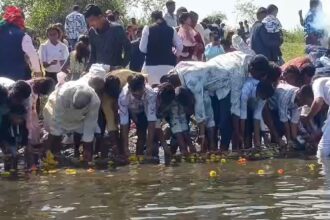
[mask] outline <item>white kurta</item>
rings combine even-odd
[[[64,84],[50,95],[46,104],[43,112],[44,120],[44,125],[50,134],[57,136],[60,136],[65,134],[74,132],[82,134],[82,142],[89,142],[93,141],[94,135],[96,131],[98,125],[97,123],[100,104],[100,101],[97,95],[93,89],[84,83],[76,81],[71,81]],[[74,92],[77,87],[82,87],[90,93],[91,93],[92,97],[90,104],[86,107],[82,109],[77,109],[73,108],[73,103],[72,103]]]
[[[330,105],[330,77],[325,77],[317,79],[313,83],[313,85],[314,99],[321,98],[322,98],[324,102],[328,105]],[[322,130],[323,131],[323,135],[319,143],[318,148],[317,156],[320,158],[325,157],[329,157],[330,155],[330,119],[329,115],[330,111],[329,110],[327,119],[324,126]]]
[[[209,95],[215,94],[219,100],[225,98],[230,92],[231,96],[231,111],[235,116],[240,116],[240,101],[241,91],[244,83],[249,74],[248,73],[248,65],[253,56],[238,51],[218,56],[205,63],[203,62],[182,62],[177,65],[175,69],[179,76],[183,86],[188,88],[194,95],[196,103],[195,106],[195,116],[197,122],[208,121],[209,126],[215,123],[210,121],[213,117],[213,112],[208,99]]]

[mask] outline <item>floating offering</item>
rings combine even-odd
[[[78,172],[74,169],[66,169],[65,172],[67,175],[76,175],[77,173]]]
[[[308,164],[307,166],[309,167],[310,171],[314,171],[315,169],[315,164]]]
[[[209,175],[211,178],[215,178],[217,175],[216,171],[212,170],[213,171],[210,171]]]
[[[91,168],[90,167],[87,171],[88,173],[92,173],[96,171],[95,170]]]
[[[129,158],[129,161],[132,162],[136,162],[140,159],[135,155],[131,155]]]
[[[9,172],[4,172],[0,174],[2,175],[0,176],[4,177],[8,177],[12,174]]]
[[[58,170],[49,170],[48,173],[50,174],[54,174],[58,172]]]
[[[261,176],[265,175],[265,171],[261,169],[257,171],[257,174]]]
[[[221,164],[223,164],[227,163],[226,159],[222,158],[224,159],[221,159]]]
[[[238,164],[241,165],[246,165],[247,161],[245,158],[240,157],[239,161],[238,159]]]
[[[286,172],[282,169],[278,169],[277,172],[279,175],[284,175],[285,173]]]
[[[58,163],[55,159],[54,155],[50,152],[52,151],[47,151],[46,156],[43,160],[44,165],[44,169],[47,170],[51,170],[55,168],[56,168],[56,167]]]

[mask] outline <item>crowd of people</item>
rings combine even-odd
[[[128,164],[132,149],[136,155],[143,156],[145,163],[159,163],[159,147],[164,148],[166,165],[174,155],[179,153],[185,156],[199,152],[203,154],[232,154],[243,149],[261,148],[273,142],[286,150],[305,150],[326,157],[330,155],[330,121],[326,120],[328,106],[330,102],[330,80],[327,76],[329,64],[329,45],[321,45],[327,33],[312,26],[313,16],[321,7],[319,0],[311,0],[311,9],[306,19],[300,22],[306,27],[308,55],[284,63],[281,51],[283,32],[281,23],[277,17],[278,9],[274,4],[256,11],[257,21],[250,29],[248,21],[240,22],[238,30],[231,30],[219,19],[214,24],[205,18],[200,24],[198,14],[183,7],[176,10],[175,2],[170,0],[166,4],[167,12],[155,11],[151,14],[152,24],[141,28],[134,17],[126,27],[118,12],[107,10],[104,14],[99,6],[89,4],[81,15],[79,6],[74,6],[72,12],[67,17],[64,24],[51,24],[46,31],[47,41],[36,48],[26,31],[23,12],[17,7],[7,7],[0,25],[0,144],[4,156],[5,170],[17,169],[19,148],[24,147],[26,169],[31,170],[39,166],[40,159],[49,151],[59,160],[65,145],[74,148],[74,156],[92,167],[95,158],[110,159],[122,165]],[[137,137],[136,144],[130,140],[133,130]],[[195,128],[197,135],[192,135]]]

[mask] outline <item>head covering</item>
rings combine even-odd
[[[109,65],[99,64],[93,64],[90,68],[88,74],[89,75],[92,77],[98,77],[105,78],[106,74],[110,71],[110,67]]]
[[[25,29],[25,23],[23,13],[21,9],[17,7],[13,6],[9,6],[5,8],[5,11],[2,18],[2,21],[0,21],[0,28],[6,24],[9,24],[14,25],[23,30]]]
[[[92,97],[92,95],[88,87],[84,86],[77,86],[77,87],[73,95],[73,105],[75,109],[82,109],[86,107],[86,106],[90,104]]]

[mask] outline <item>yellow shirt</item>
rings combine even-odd
[[[105,94],[104,94],[102,98],[102,110],[105,116],[106,124],[106,125],[108,132],[117,131],[118,129],[118,111],[114,111],[114,109],[118,109],[118,107],[117,100]],[[120,70],[114,71],[110,74],[119,78],[121,84],[121,88],[122,88],[126,85],[128,77],[138,74],[138,73],[131,71],[127,69],[122,69]]]

